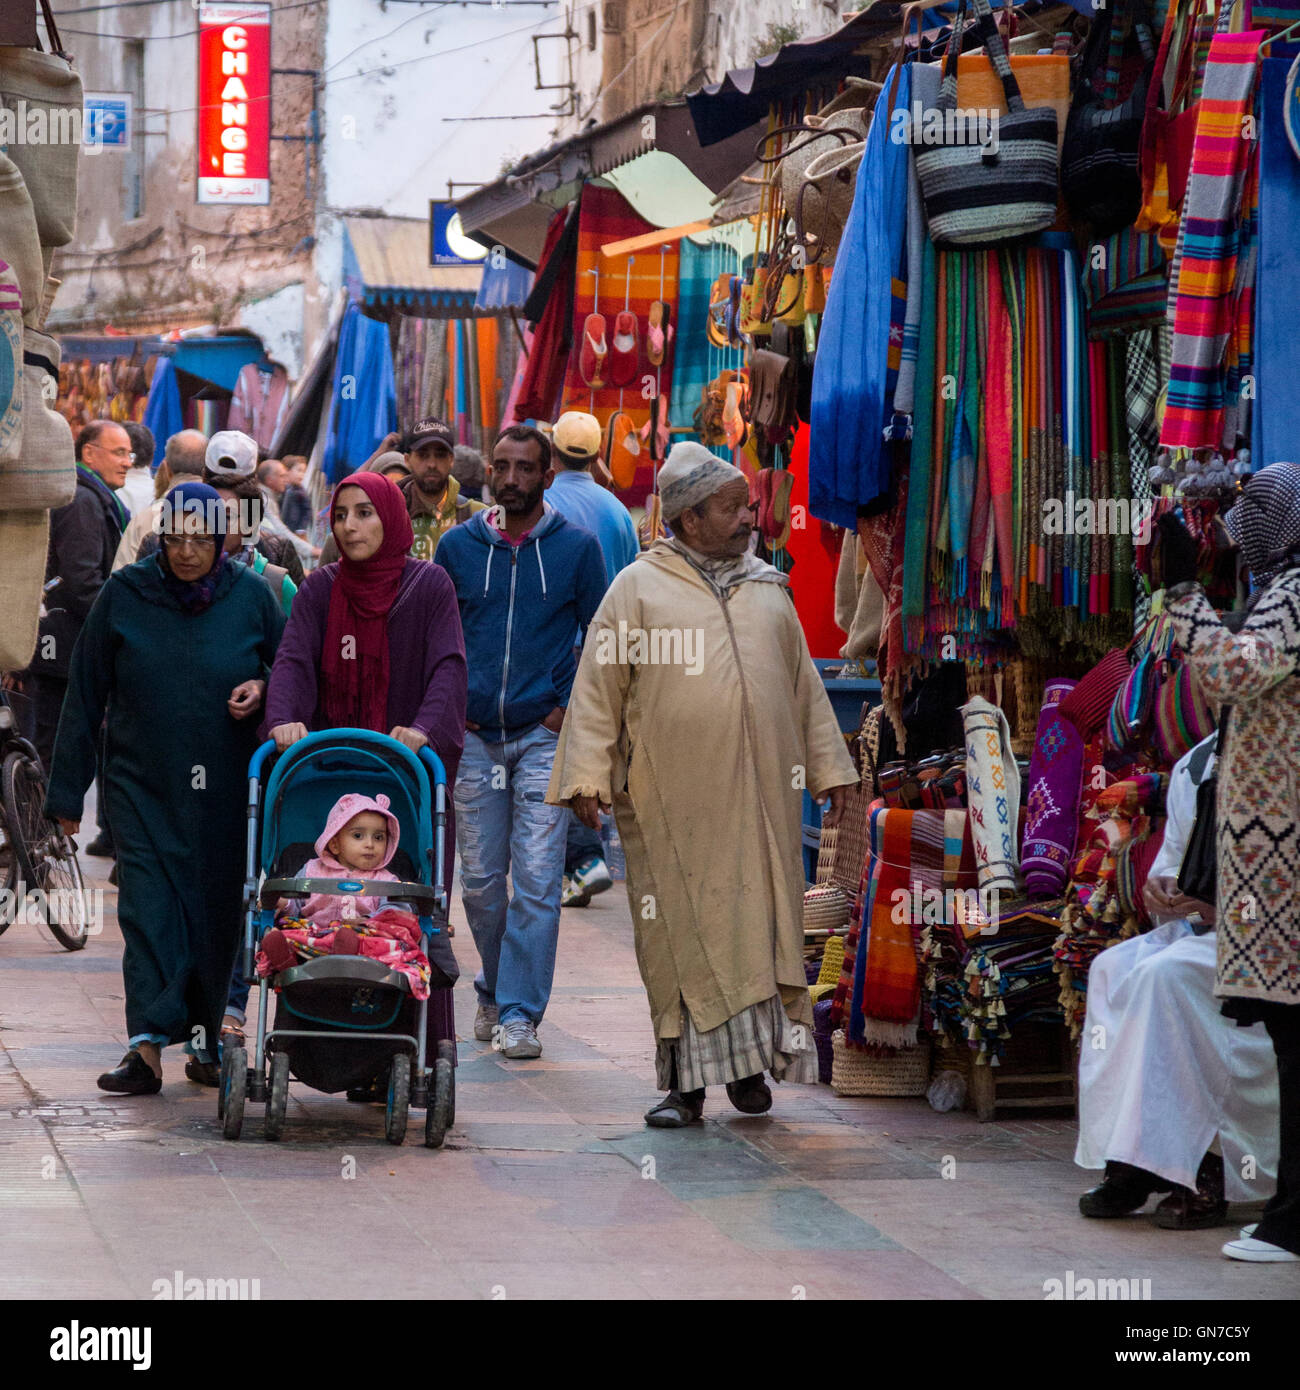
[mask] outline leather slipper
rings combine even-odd
[[[646,339],[646,352],[650,365],[661,366],[665,360],[668,342],[671,338],[671,308],[666,302],[655,300],[650,306]]]
[[[590,386],[598,388],[604,385],[604,374],[608,353],[605,317],[599,314],[589,314],[584,321],[579,367],[583,381]]]
[[[733,1107],[742,1113],[756,1115],[766,1113],[772,1107],[772,1094],[762,1075],[758,1074],[735,1082],[726,1083],[727,1096]]]
[[[606,464],[616,488],[623,490],[632,486],[641,457],[641,444],[631,418],[623,411],[616,411],[611,415],[606,432]]]
[[[611,345],[609,372],[611,385],[625,387],[631,384],[635,378],[638,364],[638,325],[636,315],[627,309],[616,314]]]

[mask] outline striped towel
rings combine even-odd
[[[1225,397],[1225,355],[1233,324],[1238,248],[1237,224],[1248,163],[1256,150],[1256,142],[1244,138],[1245,118],[1251,114],[1262,29],[1236,34],[1216,34],[1211,45],[1197,127],[1184,216],[1179,231],[1180,251],[1174,313],[1174,339],[1166,411],[1161,432],[1162,445],[1191,448],[1217,446],[1223,438]]]

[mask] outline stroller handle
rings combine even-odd
[[[249,762],[248,775],[249,780],[260,780],[267,759],[277,752],[275,741],[268,739],[256,749]],[[434,785],[447,783],[444,763],[427,743],[419,751],[418,755],[433,776]],[[308,734],[305,739],[299,740],[299,744],[324,741],[346,731],[339,729],[330,729]],[[373,731],[362,731],[369,738],[377,737]],[[389,738],[388,742],[398,742]]]

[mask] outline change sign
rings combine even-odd
[[[198,102],[198,162],[197,201],[202,204],[266,205],[269,201],[271,37],[269,4],[231,0],[230,4],[205,1],[199,7]]]

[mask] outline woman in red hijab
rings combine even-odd
[[[391,480],[374,472],[357,472],[337,484],[330,505],[331,527],[341,558],[308,574],[295,599],[266,692],[267,727],[281,752],[313,729],[359,727],[386,733],[416,751],[427,742],[441,758],[453,785],[463,745],[466,697],[466,664],[456,594],[444,569],[408,556],[414,538],[403,495]]]

